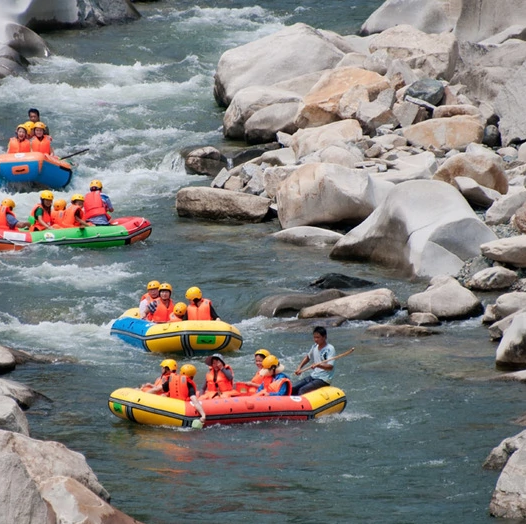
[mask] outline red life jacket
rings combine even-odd
[[[207,374],[206,379],[207,383],[206,392],[218,392],[222,393],[233,389],[233,381],[228,380],[225,374],[220,369],[217,373],[215,380],[214,379],[214,370],[211,368]],[[224,368],[227,369],[233,373],[232,369],[229,365],[225,365]]]
[[[93,217],[102,215],[106,215],[109,221],[111,217],[106,211],[101,195],[100,191],[91,191],[85,195],[84,207],[84,211],[85,219],[88,220]]]
[[[80,210],[80,218],[83,219],[84,215],[83,211],[81,206],[70,204],[67,208],[64,213],[62,224],[64,228],[73,227],[78,227],[81,225],[78,221],[76,215],[78,210]]]
[[[170,322],[170,316],[173,311],[174,304],[170,298],[168,306],[164,305],[161,299],[159,298],[154,300],[157,304],[157,308],[153,314],[149,313],[146,318],[150,321],[158,323]]]
[[[44,135],[41,141],[38,137],[33,137],[30,141],[31,149],[33,152],[37,152],[51,155],[51,141],[48,135]]]
[[[0,228],[4,228],[11,229],[7,220],[7,216],[8,214],[16,218],[14,214],[8,206],[1,206],[0,209]]]
[[[63,226],[63,222],[65,211],[66,210],[58,210],[52,209],[51,213],[51,217],[52,225]]]
[[[275,393],[279,392],[280,389],[285,382],[287,385],[287,390],[285,394],[286,395],[290,395],[292,391],[292,385],[291,380],[285,377],[283,377],[276,380],[274,380],[265,388],[267,392],[271,393]]]
[[[176,374],[172,374],[169,379],[169,397],[178,399],[183,400],[189,400],[189,389],[188,385],[191,384],[196,392],[197,388],[192,379],[183,375]]]
[[[35,214],[36,210],[40,208],[43,212],[42,218],[46,223],[51,224],[51,216],[50,212],[43,207],[41,203],[37,203],[32,209],[30,215],[35,219],[35,223],[30,227],[30,231],[41,231],[45,229],[36,219]]]
[[[10,154],[22,153],[26,153],[31,152],[31,145],[29,140],[25,139],[22,141],[18,140],[18,138],[14,137],[9,140],[8,149],[7,153]]]
[[[187,316],[188,320],[213,320],[211,314],[210,307],[212,303],[211,301],[205,298],[202,298],[199,303],[199,305],[197,305],[193,302],[190,303],[187,308]]]

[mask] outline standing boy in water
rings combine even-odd
[[[302,380],[292,387],[292,395],[302,395],[308,392],[330,385],[334,374],[334,366],[331,359],[335,358],[335,349],[331,344],[327,343],[327,332],[325,328],[321,326],[316,326],[313,331],[314,344],[296,369],[295,374],[299,376],[302,372],[302,369],[308,362],[313,361],[313,371],[310,376]],[[321,361],[329,361],[323,363]]]

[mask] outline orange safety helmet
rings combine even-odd
[[[65,210],[67,204],[66,200],[62,199],[59,199],[55,201],[53,205],[55,211],[58,211]]]

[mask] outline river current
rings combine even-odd
[[[235,427],[214,427],[199,431],[140,426],[114,418],[106,407],[109,394],[120,386],[135,386],[158,376],[161,357],[131,348],[109,334],[111,323],[123,310],[136,305],[149,279],[172,282],[175,299],[183,299],[186,288],[197,284],[213,302],[222,319],[237,325],[245,340],[240,353],[227,356],[239,380],[253,376],[252,353],[259,347],[269,348],[291,373],[312,341],[311,330],[290,319],[269,319],[257,316],[258,301],[281,292],[309,292],[309,283],[325,273],[334,272],[365,278],[393,290],[402,303],[426,283],[406,281],[393,272],[372,265],[330,260],[327,249],[302,248],[274,242],[267,235],[280,229],[277,221],[253,225],[231,225],[180,219],[174,209],[176,190],[187,185],[209,185],[210,179],[185,173],[178,151],[190,145],[225,145],[221,133],[222,110],[216,106],[212,94],[214,70],[222,52],[298,22],[351,35],[381,2],[370,0],[316,2],[224,1],[198,3],[165,1],[136,5],[144,17],[131,24],[43,35],[54,53],[50,59],[37,61],[24,76],[4,79],[0,84],[0,138],[4,148],[16,125],[25,121],[28,107],[40,108],[42,120],[49,124],[56,152],[62,156],[89,147],[89,153],[76,157],[77,170],[68,191],[55,191],[55,199],[86,192],[90,179],[101,179],[118,215],[146,216],[153,224],[153,233],[145,243],[99,251],[46,247],[0,255],[0,343],[37,354],[59,356],[56,364],[19,366],[8,378],[28,384],[53,400],[27,411],[32,437],[58,441],[84,454],[117,508],[148,524],[170,524],[178,522],[345,523],[491,523],[487,508],[499,474],[480,467],[493,446],[523,429],[512,422],[523,413],[524,385],[495,381],[495,348],[479,318],[442,324],[439,335],[423,339],[375,339],[364,331],[373,322],[349,322],[328,331],[338,353],[355,346],[355,353],[338,361],[334,384],[345,390],[349,402],[343,414],[305,423],[252,424]],[[38,198],[37,192],[14,194],[19,218],[25,217]],[[201,358],[194,358],[200,384],[206,368]]]

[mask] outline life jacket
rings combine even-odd
[[[7,220],[7,216],[8,214],[16,218],[14,214],[8,206],[1,206],[0,209],[0,228],[4,228],[11,229]]]
[[[197,388],[193,380],[185,375],[173,374],[169,379],[169,397],[182,400],[189,400],[189,389],[188,385],[191,384],[196,392]]]
[[[180,322],[184,320],[182,317],[180,317],[174,313],[172,312],[170,315],[169,321],[172,322]]]
[[[173,311],[174,304],[170,298],[168,306],[165,306],[160,298],[154,300],[157,304],[157,307],[154,313],[148,313],[147,320],[158,323],[170,322],[170,315]]]
[[[102,215],[106,215],[109,221],[112,217],[106,212],[106,208],[102,199],[100,191],[91,191],[85,195],[84,210],[85,220],[88,220],[93,217]]]
[[[217,375],[214,380],[214,371],[211,367],[209,371],[206,375],[206,382],[207,384],[205,393],[199,398],[203,399],[212,398],[218,394],[227,394],[224,396],[233,396],[233,393],[238,394],[240,393],[233,389],[233,381],[228,380],[225,374],[221,370],[217,371]],[[223,367],[233,373],[232,369],[228,364]]]
[[[266,388],[267,393],[278,393],[284,383],[288,384],[287,385],[287,390],[285,395],[290,395],[292,391],[292,384],[289,378],[283,376],[272,381]]]
[[[266,377],[263,377],[259,372],[259,370],[258,370],[252,379],[251,382],[259,385],[260,384],[263,382]]]
[[[66,210],[58,210],[52,209],[51,212],[51,221],[52,225],[59,226],[63,226],[63,222],[65,211]]]
[[[202,298],[197,306],[193,301],[187,307],[187,316],[188,320],[212,320],[210,309],[212,302],[206,298]]]
[[[51,155],[51,141],[49,136],[44,135],[41,140],[34,136],[30,141],[31,149],[33,152],[37,152]]]
[[[81,226],[76,217],[77,210],[80,210],[80,218],[84,218],[84,213],[81,206],[70,204],[65,210],[63,219],[62,224],[65,228],[72,227],[77,227]]]
[[[10,154],[22,153],[26,153],[31,152],[31,145],[29,139],[24,139],[23,141],[19,141],[15,136],[9,140],[7,153]]]
[[[165,381],[169,379],[169,377],[172,372],[171,371],[167,373],[163,372],[155,381],[153,385],[153,387],[149,385],[147,385],[141,388],[141,392],[142,391],[148,392],[155,387],[162,385]],[[160,395],[164,395],[162,390],[156,393],[156,394]]]
[[[40,208],[44,211],[42,217],[45,223],[51,224],[51,216],[50,212],[43,207],[41,203],[37,203],[31,211],[30,216],[35,219],[35,223],[30,226],[30,231],[41,231],[45,229],[36,219],[35,214],[36,210]]]

